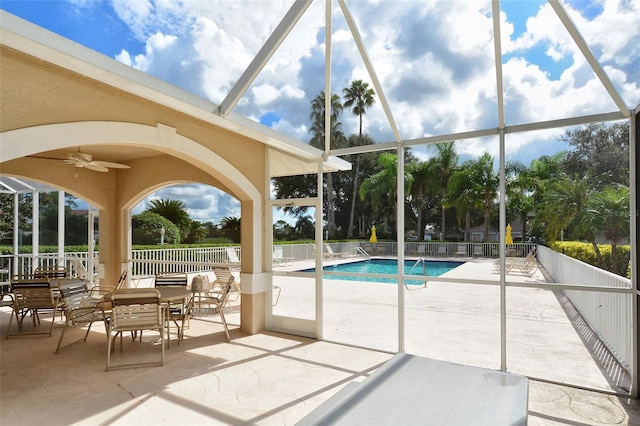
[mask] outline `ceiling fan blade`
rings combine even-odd
[[[103,161],[94,161],[90,163],[92,164],[109,168],[122,168],[120,169],[130,168],[130,166],[123,164],[113,162]]]
[[[76,163],[72,160],[67,159],[65,160],[60,160],[57,162],[51,164],[53,165],[72,165]]]
[[[108,168],[104,167],[104,166],[92,163],[88,163],[84,164],[84,167],[89,169],[92,170],[100,172],[107,172],[109,171]]]

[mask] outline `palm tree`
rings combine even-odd
[[[465,226],[465,234],[464,241],[470,240],[471,214],[474,210],[482,208],[482,200],[478,198],[477,188],[474,187],[473,176],[473,161],[467,161],[461,165],[461,167],[453,173],[449,182],[449,198],[445,203],[446,208],[452,207],[456,209],[456,217],[459,224],[461,224],[464,218]]]
[[[311,112],[310,117],[312,121],[311,130],[313,136],[310,144],[324,150],[325,132],[325,119],[326,115],[325,106],[325,92],[321,91],[311,102]],[[343,109],[339,96],[336,94],[332,94],[331,99],[330,127],[331,125],[330,137],[332,146],[337,143],[345,139],[341,129],[342,124],[338,120],[339,116]],[[335,238],[335,205],[334,198],[333,177],[332,173],[326,173],[326,185],[327,199],[326,203],[327,219],[327,225],[329,233],[329,238]]]
[[[589,184],[588,180],[582,179],[573,180],[563,175],[560,179],[547,182],[541,202],[538,207],[538,218],[545,223],[545,236],[548,241],[552,242],[556,240],[571,223],[576,224],[580,223],[582,214],[590,193]]]
[[[363,134],[363,117],[367,109],[371,107],[375,101],[375,93],[373,89],[369,87],[368,83],[359,80],[351,81],[350,87],[343,89],[344,103],[344,108],[351,108],[352,113],[359,117],[359,143],[362,144]],[[352,238],[356,197],[358,192],[359,159],[359,156],[356,156],[356,162],[354,172],[352,199],[348,229],[347,238]]]
[[[531,171],[523,164],[517,161],[508,161],[505,168],[506,174],[506,202],[508,210],[518,214],[522,223],[522,236],[527,236],[527,214],[533,210],[535,206],[533,195],[534,185],[534,177]]]
[[[311,145],[324,150],[325,126],[325,92],[321,91],[311,102],[311,109],[310,118],[312,122],[310,129],[312,133]],[[336,139],[344,137],[341,129],[342,123],[338,121],[339,117],[343,110],[343,107],[338,94],[332,94],[330,109],[331,107],[330,121],[331,131],[330,135],[332,143]]]
[[[162,199],[155,199],[150,201],[150,207],[146,210],[161,215],[177,226],[180,231],[182,239],[186,239],[191,225],[191,219],[186,209],[186,205],[180,200]]]
[[[471,164],[470,178],[473,183],[473,193],[475,194],[477,202],[481,205],[484,213],[484,218],[483,235],[484,241],[488,241],[489,225],[492,210],[497,196],[498,190],[499,178],[493,167],[493,159],[490,154],[485,153],[476,161]]]
[[[397,154],[385,152],[380,155],[378,159],[378,164],[381,170],[363,181],[359,191],[360,198],[363,199],[368,195],[371,197],[374,208],[390,196],[397,204]],[[410,193],[414,178],[412,172],[415,168],[415,163],[406,164],[405,171],[405,195]]]
[[[294,226],[296,235],[301,239],[313,239],[315,231],[315,226],[314,222],[310,216],[305,215],[299,217]]]
[[[227,236],[230,239],[234,242],[240,242],[241,219],[237,217],[224,217],[220,222],[220,228]]]
[[[424,232],[423,215],[426,204],[426,200],[428,195],[433,193],[435,188],[433,182],[433,176],[435,176],[435,163],[432,158],[428,161],[421,161],[415,164],[412,170],[413,182],[411,189],[413,206],[416,211],[416,233],[421,240],[424,236]]]
[[[447,200],[447,190],[450,179],[457,167],[458,159],[454,141],[436,144],[437,153],[435,166],[438,174],[438,179],[441,195],[441,228],[440,239],[443,240],[446,235],[445,213]]]
[[[589,227],[593,230],[592,235],[599,231],[605,233],[605,238],[611,243],[611,261],[610,270],[623,276],[626,271],[619,271],[617,261],[617,243],[629,236],[630,226],[629,207],[629,188],[622,185],[608,185],[598,192],[594,193],[592,197],[586,202],[584,220]],[[601,263],[602,257],[595,242],[595,238],[592,238],[592,244]]]
[[[207,236],[207,230],[204,225],[204,224],[198,221],[194,220],[191,223],[189,230],[188,237],[186,241],[189,243],[197,243]]]

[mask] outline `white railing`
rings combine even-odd
[[[167,272],[196,272],[216,265],[229,264],[226,247],[208,247],[204,248],[181,248],[136,250],[132,250],[132,275],[141,276],[150,276]],[[56,265],[64,266],[74,275],[81,275],[80,269],[90,269],[86,252],[65,253],[63,260],[55,253],[40,253],[36,258],[32,254],[8,255],[0,255],[0,271],[4,270],[9,271],[0,276],[0,281],[7,280],[9,275],[31,273],[36,266],[52,267]],[[411,241],[405,243],[405,256],[455,256],[458,251],[458,246],[464,244],[466,249],[464,253],[468,256],[487,257],[495,257],[499,254],[498,243],[485,243],[425,242]],[[329,243],[335,253],[351,254],[355,258],[365,253],[370,256],[397,256],[397,242],[380,242],[372,244],[367,241],[360,242],[335,242]],[[315,255],[315,244],[282,244],[283,257],[298,261],[314,259]],[[524,256],[534,246],[529,243],[519,243],[513,245],[516,255]],[[238,255],[241,259],[241,246],[232,246]],[[98,263],[96,258],[94,266]]]
[[[628,370],[633,363],[632,338],[631,334],[633,322],[632,307],[632,292],[619,292],[564,290],[566,295],[597,335]],[[564,283],[581,285],[631,289],[631,283],[629,279],[595,267],[542,246],[538,247],[538,260],[551,276],[556,283]]]
[[[66,268],[71,276],[83,276],[89,268],[88,252],[66,252],[62,258],[59,258],[57,253],[40,253],[35,258],[32,254],[4,255],[0,255],[0,270],[5,271],[0,278],[0,281],[9,281],[10,276],[14,275],[31,274],[37,267],[46,268],[53,268],[57,266],[62,266]]]
[[[495,242],[486,243],[472,242],[466,242],[410,241],[405,243],[405,256],[410,257],[416,256],[421,257],[468,257],[495,258],[499,256],[499,243]],[[360,242],[336,242],[328,243],[335,253],[354,253],[359,247],[370,255],[377,256],[397,256],[397,243],[381,241],[376,243],[371,243],[367,241]],[[535,247],[535,243],[517,243],[509,246],[510,256],[515,256],[524,257]],[[464,246],[463,250],[459,252],[459,246]],[[314,245],[309,245],[312,249]]]
[[[226,251],[227,247],[206,247],[202,248],[177,248],[161,249],[139,250],[132,250],[132,256],[131,261],[132,265],[131,276],[153,276],[164,273],[179,272],[188,273],[202,271],[216,265],[229,264],[229,259]],[[239,246],[233,248],[240,258],[241,252]]]
[[[623,292],[564,290],[565,294],[599,337],[627,369],[632,363],[632,345],[631,332],[633,320],[632,315],[631,291]],[[226,247],[209,247],[205,248],[183,248],[134,250],[130,259],[132,266],[131,275],[137,277],[148,277],[169,272],[181,272],[190,273],[209,270],[212,266],[230,264]],[[630,280],[581,262],[542,246],[538,246],[538,260],[553,278],[555,282],[591,286],[631,289]],[[7,270],[0,277],[0,281],[8,281],[9,275],[31,273],[37,265],[42,267],[65,266],[73,276],[82,275],[82,269],[89,269],[89,261],[87,252],[65,253],[63,260],[55,253],[38,254],[37,258],[29,254],[0,256],[0,271]],[[495,257],[498,252],[498,243],[416,242],[405,242],[405,255],[410,256],[455,256],[461,245],[465,245],[467,257],[477,254],[476,250],[481,246],[482,257]],[[348,253],[356,257],[363,251],[372,255],[397,255],[397,244],[393,242],[379,242],[374,244],[364,242],[338,242],[330,244],[335,253]],[[283,244],[283,257],[297,260],[309,260],[315,258],[315,244]],[[534,245],[527,243],[514,244],[516,255],[525,255]],[[234,246],[235,251],[241,259],[241,246]]]

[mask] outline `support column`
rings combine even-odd
[[[13,226],[14,224],[13,233],[13,270],[10,274],[15,275],[19,274],[18,265],[19,243],[19,233],[20,229],[19,218],[19,199],[20,195],[17,191],[15,194],[14,192],[13,217]]]
[[[640,305],[640,284],[638,280],[638,248],[637,244],[640,239],[640,231],[638,227],[638,216],[640,213],[640,199],[638,195],[638,187],[637,183],[638,173],[638,164],[640,164],[640,151],[638,148],[638,141],[640,141],[640,128],[638,124],[640,120],[640,104],[632,113],[630,120],[629,149],[630,165],[630,200],[631,204],[630,225],[631,232],[630,239],[630,250],[631,280],[632,288],[636,289],[636,295],[632,304],[632,308],[635,313],[633,324],[633,339],[635,339],[633,350],[632,381],[631,395],[638,399],[640,395],[638,391],[639,381],[638,369],[640,368],[640,363],[638,359],[640,352],[640,311],[638,308]]]
[[[58,257],[58,265],[63,266],[65,265],[65,202],[65,191],[58,191],[58,226],[57,235]]]
[[[39,191],[35,188],[32,193],[33,194],[32,201],[32,263],[32,271],[39,267],[39,227]]]

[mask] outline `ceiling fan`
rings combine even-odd
[[[67,158],[53,165],[73,165],[77,168],[85,168],[100,172],[108,172],[110,168],[118,168],[123,169],[130,168],[130,166],[123,164],[105,161],[94,161],[90,154],[79,152],[72,153],[69,153]]]

